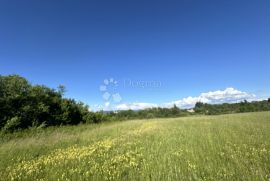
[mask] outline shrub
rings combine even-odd
[[[148,113],[146,116],[147,119],[150,119],[155,117],[153,113]]]
[[[106,121],[108,121],[109,120],[107,116],[102,112],[98,112],[94,113],[93,112],[89,112],[87,116],[86,117],[86,123],[100,123]]]
[[[21,120],[21,118],[16,116],[17,117],[14,117],[8,120],[5,125],[3,129],[5,133],[6,132],[12,132],[19,128],[20,128]]]

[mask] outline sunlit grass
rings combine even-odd
[[[0,180],[270,180],[270,111],[261,113],[254,113],[214,116],[206,116],[166,119],[138,120],[97,125],[86,125],[51,128],[39,131],[30,131],[4,137],[0,146]]]

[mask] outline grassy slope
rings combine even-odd
[[[270,111],[260,113],[250,113],[215,116],[188,117],[184,118],[140,120],[94,125],[85,125],[57,128],[49,128],[38,132],[18,133],[19,137],[4,138],[0,146],[0,180],[21,179],[30,180],[46,178],[45,180],[54,180],[58,179],[65,180],[83,180],[87,179],[100,180],[214,180],[270,180]]]

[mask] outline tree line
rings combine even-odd
[[[211,115],[225,114],[234,113],[254,112],[263,111],[270,111],[270,98],[267,100],[257,101],[249,102],[245,100],[241,102],[237,103],[232,103],[214,104],[210,104],[199,102],[197,102],[194,109],[196,113],[200,114]]]
[[[205,114],[209,115],[231,113],[261,111],[266,111],[270,110],[270,99],[264,101],[252,102],[250,103],[246,101],[240,103],[230,104],[211,105],[198,102],[194,107],[195,112],[190,112],[185,109],[181,109],[174,105],[172,108],[154,108],[137,111],[131,110],[113,112],[93,112],[89,111],[89,107],[81,102],[78,102],[73,99],[66,98],[64,97],[65,87],[60,85],[56,90],[43,85],[33,85],[26,79],[18,75],[10,75],[4,76],[0,75],[0,129],[4,132],[11,132],[22,129],[26,129],[30,127],[36,127],[38,128],[50,126],[69,125],[76,125],[82,123],[98,123],[108,121],[136,119],[162,118],[186,116],[196,114]]]
[[[75,125],[81,123],[92,123],[99,122],[104,119],[102,113],[93,113],[88,110],[88,107],[81,102],[77,102],[73,99],[64,98],[63,95],[65,90],[64,86],[60,86],[55,90],[43,85],[32,85],[23,77],[16,75],[12,75],[4,76],[0,75],[0,129],[4,131],[11,131],[33,127],[41,127],[63,125]]]
[[[186,116],[194,114],[195,113],[189,112],[189,111],[185,109],[180,109],[175,105],[171,108],[163,108],[159,107],[155,108],[149,108],[142,110],[125,110],[114,112],[107,112],[106,114],[110,119],[117,120],[139,119],[143,119],[160,118],[177,117]]]

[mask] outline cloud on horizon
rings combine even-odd
[[[116,110],[140,110],[149,108],[158,107],[158,105],[157,104],[147,103],[131,103],[127,104],[120,104],[116,106]]]
[[[175,104],[177,107],[187,109],[185,108],[190,108],[194,107],[197,102],[200,102],[212,104],[231,103],[235,103],[240,102],[245,100],[250,101],[260,100],[262,99],[258,99],[256,95],[238,90],[234,88],[230,87],[231,88],[226,88],[225,90],[209,91],[211,92],[201,93],[199,96],[195,97],[191,97],[191,96],[178,100],[167,103],[161,104],[160,105],[152,103],[136,103],[120,104],[116,106],[116,110],[130,110],[128,109],[135,110],[139,110],[148,108],[161,107],[165,107],[169,108],[173,106]]]

